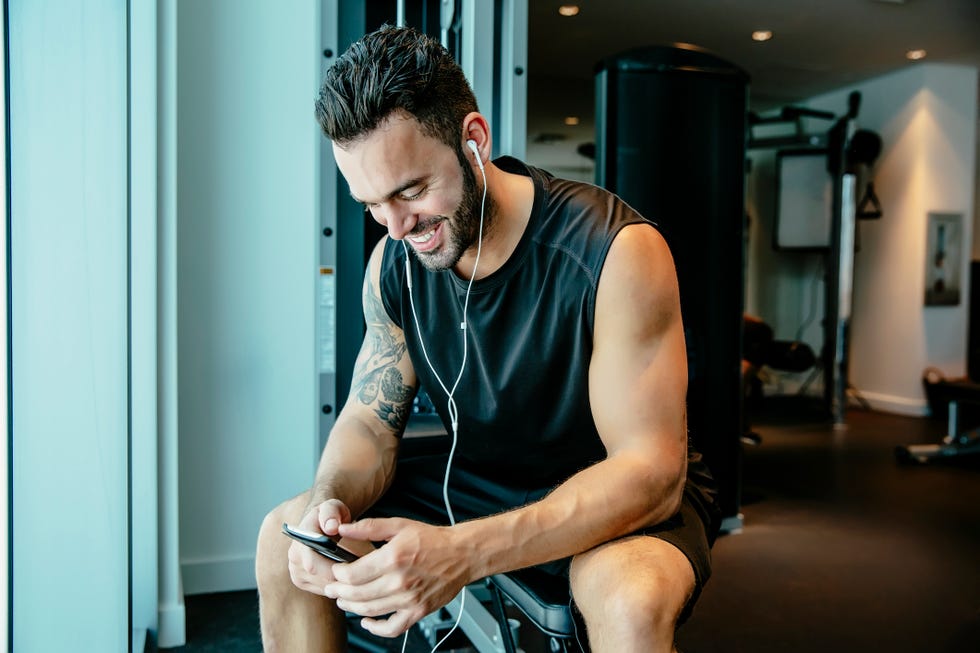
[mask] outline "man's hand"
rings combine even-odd
[[[423,617],[449,602],[469,581],[469,561],[460,549],[451,529],[399,518],[370,518],[352,523],[340,523],[339,532],[344,538],[386,542],[383,546],[353,563],[336,565],[332,570],[333,579],[323,587],[324,595],[336,599],[338,608],[365,616],[361,625],[376,636],[395,637],[403,633]],[[389,615],[382,620],[375,617]]]
[[[292,541],[287,556],[290,576],[294,585],[302,590],[323,596],[323,588],[335,579],[331,569],[335,563],[320,555],[303,543]],[[313,533],[321,532],[328,536],[337,537],[340,524],[351,521],[351,514],[346,505],[339,500],[331,499],[312,507],[297,526],[301,529]]]

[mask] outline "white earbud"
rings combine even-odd
[[[482,172],[484,165],[478,149],[477,145],[475,141],[471,139],[466,141],[467,145],[473,153],[475,157],[477,163]]]

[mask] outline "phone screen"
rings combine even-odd
[[[282,532],[293,539],[299,541],[325,557],[338,562],[351,562],[358,559],[359,556],[339,546],[336,542],[325,535],[321,534],[312,533],[291,527],[285,522],[282,527]]]

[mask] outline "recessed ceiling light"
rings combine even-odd
[[[578,125],[580,121],[578,116],[568,116],[564,118],[564,124],[569,126],[573,126]]]
[[[916,49],[907,51],[906,58],[912,61],[920,60],[925,58],[927,54],[926,50],[922,49]]]
[[[563,5],[558,8],[558,13],[563,16],[569,17],[577,15],[579,12],[579,7],[576,5]]]
[[[764,42],[770,40],[773,36],[772,31],[768,30],[758,30],[753,32],[751,37],[755,41],[760,42]]]

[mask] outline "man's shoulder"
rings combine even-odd
[[[538,185],[544,188],[549,198],[553,200],[589,205],[600,205],[608,202],[618,204],[628,205],[611,191],[590,182],[555,175],[545,168],[533,165],[511,156],[505,155],[494,160],[494,165],[505,172],[529,177]]]
[[[589,182],[557,176],[542,168],[531,165],[512,157],[503,156],[493,162],[505,172],[530,177],[535,184],[535,200],[531,224],[534,241],[549,248],[555,248],[568,254],[583,264],[598,270],[610,245],[624,227],[636,224],[645,224],[656,230],[654,225],[613,192]]]
[[[604,249],[623,227],[635,224],[652,224],[618,196],[606,189],[586,182],[555,177],[550,181],[541,206],[542,220],[542,238],[563,241],[581,239],[583,246],[599,246]]]

